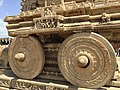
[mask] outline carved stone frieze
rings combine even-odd
[[[31,10],[36,8],[36,2],[37,4],[36,0],[22,0],[21,4],[22,8],[21,9],[22,11],[26,11]]]
[[[54,28],[57,27],[57,20],[53,19],[40,20],[39,19],[35,21],[35,29],[50,28]]]
[[[13,80],[12,83],[12,88],[20,89],[24,90],[22,89],[27,90],[67,90],[67,89],[58,85],[54,85],[54,84],[51,85],[47,83],[38,82],[25,80]]]
[[[44,90],[45,88],[46,87],[35,83],[31,83],[23,81],[13,81],[12,84],[13,89],[14,88],[28,90]]]
[[[12,82],[8,79],[0,79],[0,86],[6,87],[10,87],[10,82]]]
[[[53,7],[49,6],[51,7],[48,7],[42,8],[41,16],[43,17],[44,16],[49,16],[56,15],[56,13]]]
[[[110,22],[110,16],[105,13],[103,13],[102,16],[102,22]]]

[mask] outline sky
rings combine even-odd
[[[5,37],[7,37],[8,36],[6,27],[7,23],[3,21],[6,16],[11,16],[15,15],[20,14],[21,11],[20,10],[21,6],[20,5],[21,0],[0,0],[0,38]]]

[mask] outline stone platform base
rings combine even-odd
[[[0,90],[120,90],[120,81],[112,81],[112,82],[111,86],[107,87],[103,87],[99,89],[93,89],[79,88],[67,85],[65,85],[49,82],[51,83],[43,82],[39,82],[36,80],[37,81],[26,80],[20,79],[13,77],[9,77],[3,74],[1,75],[0,76]]]

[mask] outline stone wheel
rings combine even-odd
[[[10,66],[8,64],[8,47],[7,47],[3,49],[1,53],[1,60],[5,61],[4,62],[4,66],[6,67]]]
[[[12,70],[18,77],[27,79],[31,79],[35,77],[39,74],[40,74],[43,68],[45,60],[44,58],[44,54],[42,45],[40,43],[35,37],[30,36],[26,38],[17,37],[14,39],[10,45],[9,50],[9,63]]]
[[[107,83],[109,81],[110,81],[113,76],[116,69],[116,62],[115,53],[113,48],[109,42],[103,37],[97,34],[93,33],[78,33],[80,34],[75,34],[67,38],[62,44],[59,50],[58,55],[58,65],[62,74],[63,74],[64,78],[70,82],[71,83],[77,86],[82,87],[93,88],[97,88],[101,87]]]

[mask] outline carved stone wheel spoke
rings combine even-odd
[[[112,77],[114,74],[116,67],[116,62],[115,53],[113,48],[109,42],[103,37],[97,34],[93,33],[78,33],[80,34],[75,34],[67,38],[62,44],[59,50],[58,55],[58,64],[61,71],[61,72],[66,79],[71,83],[77,86],[82,87],[93,88],[97,88],[101,87],[107,83]]]
[[[35,77],[39,74],[40,74],[43,68],[45,60],[44,58],[44,54],[42,45],[40,43],[35,37],[30,36],[26,38],[16,37],[10,45],[9,50],[9,62],[10,66],[13,71],[18,77],[27,79],[31,79]]]

